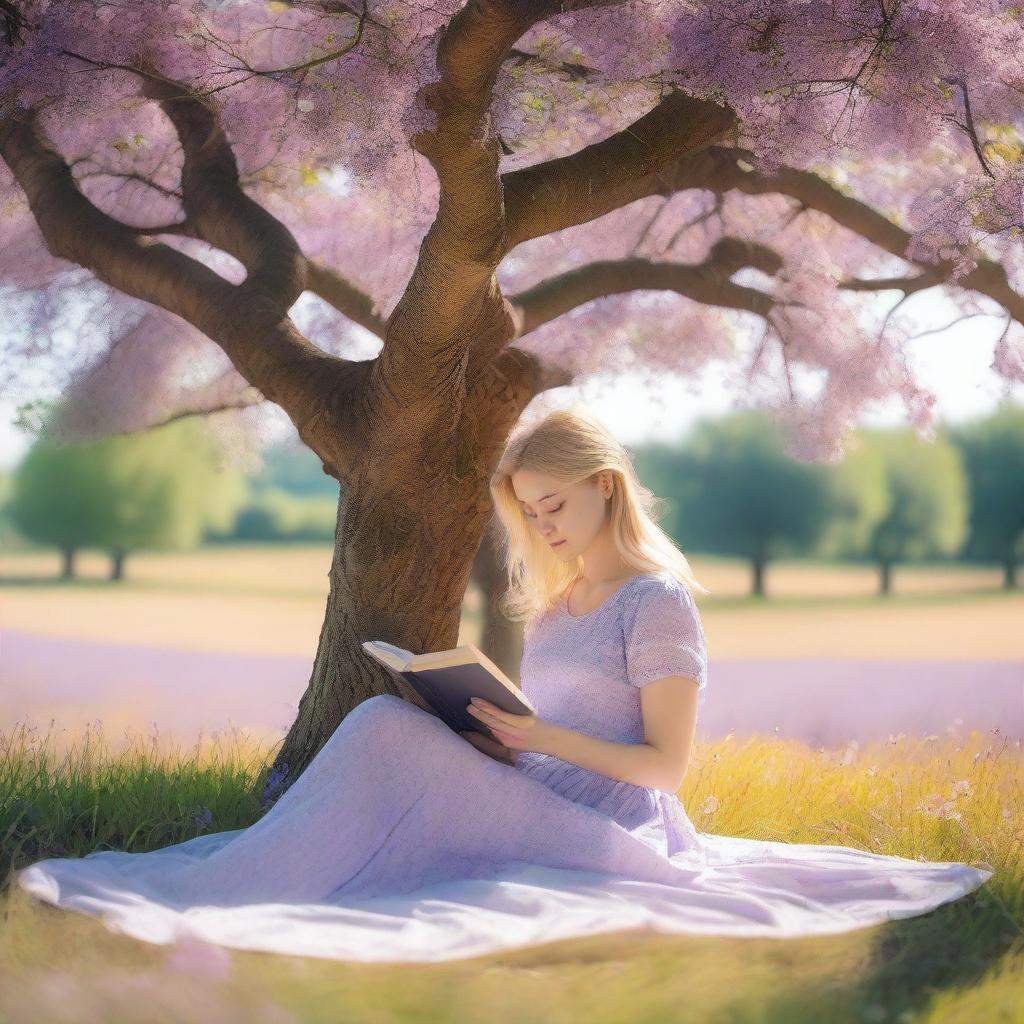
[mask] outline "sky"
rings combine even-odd
[[[685,435],[696,419],[723,414],[742,404],[742,394],[726,382],[735,364],[716,359],[695,376],[685,379],[663,375],[655,386],[636,376],[603,377],[579,388],[562,388],[548,399],[556,404],[582,399],[592,405],[620,442],[629,445],[648,441],[677,439]],[[1015,385],[1011,390],[991,369],[994,345],[1006,321],[997,317],[975,317],[908,343],[908,354],[917,379],[936,395],[939,420],[957,424],[988,414],[1006,395],[1024,408],[1024,385]],[[10,469],[20,460],[32,438],[14,425],[17,402],[34,396],[24,392],[0,396],[0,469]],[[954,307],[940,295],[921,294],[903,304],[904,310],[912,305],[920,330],[949,324],[958,316]],[[906,425],[905,409],[898,399],[868,409],[857,425],[864,427],[889,427]],[[293,428],[280,411],[270,410],[268,436],[272,441],[296,435]],[[371,358],[371,351],[358,357]]]

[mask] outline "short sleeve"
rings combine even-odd
[[[625,603],[623,614],[623,633],[627,680],[632,686],[641,687],[664,676],[679,675],[696,679],[699,691],[699,704],[703,704],[707,683],[707,653],[705,636],[698,609],[689,592],[679,581],[655,578],[638,587]]]

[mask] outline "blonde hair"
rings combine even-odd
[[[610,527],[613,544],[624,561],[639,573],[667,572],[691,591],[711,592],[697,581],[686,557],[656,521],[666,504],[640,482],[628,453],[607,428],[580,405],[553,411],[532,426],[513,431],[489,484],[497,516],[491,529],[503,528],[503,536],[495,538],[495,548],[502,552],[508,579],[507,591],[500,603],[501,610],[511,621],[530,620],[550,607],[581,574],[582,560],[578,555],[574,563],[557,558],[528,522],[512,485],[512,474],[523,469],[546,474],[568,486],[604,470],[610,470],[613,483],[610,501]]]

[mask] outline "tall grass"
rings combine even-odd
[[[887,741],[829,751],[765,736],[697,744],[680,796],[696,826],[704,832],[794,842],[848,845],[923,860],[961,861],[991,868],[996,874],[980,891],[926,915],[838,936],[784,940],[738,940],[631,933],[583,938],[439,965],[364,965],[228,950],[196,942],[160,948],[108,932],[96,919],[39,904],[7,879],[3,899],[5,927],[0,935],[0,1021],[251,1021],[286,1024],[292,1020],[545,1021],[871,1021],[1024,1021],[1024,751],[997,731],[960,736],[952,729],[942,736],[893,736]],[[157,752],[155,735],[110,755],[97,720],[79,742],[56,754],[49,734],[22,726],[0,737],[0,851],[8,873],[47,856],[81,856],[95,849],[150,850],[209,832],[245,827],[261,817],[272,794],[254,792],[256,781],[273,751],[245,741],[236,729],[227,747],[218,735],[188,751]]]

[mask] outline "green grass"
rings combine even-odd
[[[996,874],[982,889],[927,915],[835,936],[800,939],[728,939],[629,932],[580,938],[438,965],[368,965],[213,948],[189,955],[108,932],[97,919],[43,905],[9,883],[0,897],[6,923],[0,935],[0,1021],[202,1021],[283,1024],[290,1021],[547,1022],[762,1022],[766,1024],[963,1021],[967,1024],[1024,1020],[1024,752],[995,733],[966,737],[911,738],[830,752],[771,738],[698,744],[680,795],[699,829],[719,834],[854,846],[904,856],[991,866]],[[9,871],[46,856],[79,856],[102,845],[139,852],[193,837],[202,826],[195,814],[210,810],[209,832],[245,827],[263,813],[252,786],[273,751],[215,739],[190,751],[158,756],[143,740],[112,757],[98,728],[58,758],[48,738],[23,727],[0,739],[0,853]]]

